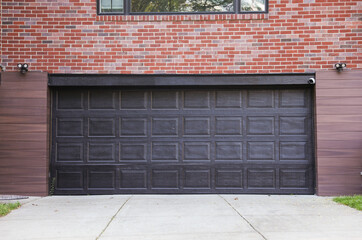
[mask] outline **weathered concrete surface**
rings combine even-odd
[[[327,239],[362,239],[362,212],[334,203],[331,199],[314,196],[276,196],[254,195],[118,195],[116,196],[63,196],[39,198],[34,198],[25,202],[23,206],[4,217],[0,218],[0,225],[1,239],[8,240],[45,240],[94,239],[107,240],[113,239],[130,240],[222,240],[247,239],[254,240],[273,239],[278,240],[289,239]]]

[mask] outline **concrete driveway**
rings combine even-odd
[[[0,239],[5,240],[46,240],[84,240],[93,239],[108,240],[112,239],[137,240],[246,240],[274,239],[278,240],[307,239],[329,240],[334,239],[362,239],[362,212],[334,203],[331,199],[313,196],[277,196],[255,195],[115,195],[113,196],[62,196],[39,198],[32,198],[25,201],[23,206],[4,217],[0,218]]]

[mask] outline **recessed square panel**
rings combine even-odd
[[[281,169],[280,172],[280,184],[281,188],[308,188],[307,173],[307,171],[303,169]]]
[[[242,159],[242,142],[216,142],[216,160],[221,160],[219,161],[226,160],[236,160],[241,161]]]
[[[104,110],[115,109],[116,99],[116,92],[112,90],[90,90],[89,93],[89,109],[92,110]]]
[[[152,121],[152,135],[155,136],[177,136],[178,134],[178,118],[153,118]]]
[[[242,118],[240,117],[216,117],[215,134],[218,135],[242,135]]]
[[[152,161],[178,161],[178,143],[170,142],[156,142],[152,143]]]
[[[248,188],[266,188],[270,189],[271,188],[275,188],[276,185],[275,180],[275,170],[270,169],[264,169],[266,170],[260,169],[249,169],[247,172]]]
[[[280,142],[280,160],[306,160],[307,158],[307,142]]]
[[[185,142],[184,145],[184,161],[210,161],[210,143],[208,142]]]
[[[280,93],[280,104],[279,102],[280,107],[306,107],[306,91],[303,89],[294,89],[292,90],[281,90]]]
[[[216,100],[215,105],[216,108],[241,108],[242,106],[242,96],[241,91],[216,91],[216,97],[215,95]]]
[[[89,125],[89,136],[92,137],[114,137],[115,135],[115,119],[113,118],[89,118],[88,127]]]
[[[121,181],[120,186],[121,188],[134,189],[146,189],[147,187],[147,171],[145,170],[135,170],[129,169],[131,170],[121,170]]]
[[[88,188],[91,189],[114,189],[115,187],[115,172],[113,171],[89,171],[88,174]]]
[[[273,135],[274,133],[274,117],[248,117],[247,120],[247,134],[250,135]]]
[[[274,91],[270,90],[251,90],[253,91],[248,91],[248,99],[247,104],[249,108],[272,108],[274,105]]]
[[[58,170],[56,174],[57,178],[56,182],[57,188],[58,189],[70,189],[79,190],[83,189],[83,173],[81,170],[77,171],[68,171]]]
[[[184,108],[199,109],[206,109],[210,107],[210,104],[209,91],[185,91],[184,94]]]
[[[152,182],[152,188],[157,188],[174,189],[178,189],[179,187],[179,174],[178,170],[154,170],[153,169],[151,178]]]
[[[136,143],[120,143],[120,161],[133,161],[131,162],[138,161],[142,161],[142,162],[146,161],[146,155],[147,147],[146,143],[138,143],[134,142]]]
[[[280,134],[283,135],[305,135],[307,134],[306,129],[307,121],[306,117],[280,117]]]
[[[88,146],[88,161],[93,162],[91,161],[102,162],[114,162],[115,160],[115,148],[114,143],[89,143]]]
[[[170,90],[166,91],[153,91],[152,94],[152,109],[178,109],[178,93],[177,91],[173,91]]]
[[[83,92],[82,92],[78,90],[60,90],[62,91],[57,91],[56,95],[57,97],[57,109],[60,110],[83,109]]]
[[[274,142],[248,142],[248,150],[247,148],[248,156],[248,160],[273,160],[275,159],[274,155],[275,156],[274,150],[275,150]]]
[[[131,109],[140,110],[146,109],[147,104],[146,106],[147,93],[144,91],[121,91],[120,96],[120,108],[123,109],[128,109],[133,110]]]
[[[83,119],[81,118],[57,118],[56,122],[57,126],[57,128],[56,135],[60,137],[78,137],[83,136]]]
[[[59,162],[83,162],[83,144],[81,143],[56,143],[56,161]]]
[[[211,185],[210,178],[210,170],[190,170],[186,169],[184,173],[185,177],[185,178],[184,188],[204,188],[209,189]]]
[[[133,137],[146,136],[147,132],[147,119],[143,118],[121,118],[120,121],[120,136],[129,136]]]
[[[210,118],[208,117],[185,117],[184,120],[184,135],[209,135],[210,133]]]
[[[218,169],[220,170],[216,170],[216,177],[215,182],[216,188],[243,188],[243,177],[242,170],[222,169]]]

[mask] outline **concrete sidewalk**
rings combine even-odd
[[[210,240],[257,240],[274,239],[278,240],[307,239],[329,240],[334,239],[362,239],[362,212],[334,203],[331,199],[313,196],[277,196],[255,195],[116,195],[112,196],[61,196],[21,200],[25,203],[21,208],[0,219],[0,239],[5,240],[56,240],[93,240],[97,239],[102,240],[118,239],[123,240]]]

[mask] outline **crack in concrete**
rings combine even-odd
[[[121,210],[125,205],[133,196],[130,196],[122,205],[112,217],[105,227],[101,232],[96,238],[95,240],[98,240],[106,230],[109,226],[111,223],[115,218]]]
[[[245,222],[247,222],[250,227],[256,232],[265,240],[267,240],[267,238],[258,230],[251,224],[252,223],[248,221],[237,209],[232,206],[230,202],[228,202],[225,198],[220,195],[217,195],[221,198],[238,214]]]

